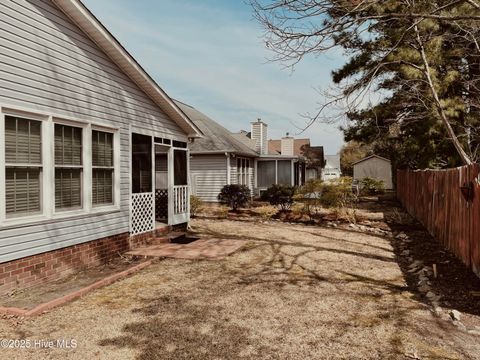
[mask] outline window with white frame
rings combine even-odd
[[[7,217],[40,213],[41,211],[41,190],[42,158],[41,149],[42,145],[41,136],[41,121],[33,120],[11,116],[5,116],[5,204]]]
[[[250,163],[249,159],[241,158],[237,158],[237,183],[240,185],[244,185],[249,186]]]
[[[94,130],[92,132],[92,201],[93,205],[100,205],[113,204],[114,200],[113,191],[114,169],[113,146],[113,133]]]
[[[55,210],[65,210],[78,208],[82,208],[82,176],[83,172],[82,155],[82,128],[60,124],[55,124],[54,136],[55,148]]]

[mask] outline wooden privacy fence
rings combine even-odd
[[[434,237],[452,252],[480,277],[480,187],[477,180],[480,172],[480,164],[445,170],[423,170],[419,171],[397,170],[397,197],[408,212],[425,226],[430,233]],[[473,186],[473,199],[467,201],[461,191],[461,187],[471,182]]]

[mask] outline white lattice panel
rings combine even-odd
[[[131,195],[131,226],[130,233],[133,235],[139,234],[155,230],[154,209],[154,193],[136,193]]]
[[[183,214],[188,212],[188,200],[189,202],[188,195],[188,185],[184,185],[186,186],[174,186],[174,214]]]

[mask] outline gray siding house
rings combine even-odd
[[[94,259],[103,259],[109,251],[126,250],[132,235],[154,234],[156,227],[185,223],[189,218],[188,141],[202,134],[185,114],[153,80],[79,0],[11,0],[0,2],[0,274],[0,291],[13,287],[37,283],[62,271],[88,265]],[[164,215],[156,214],[156,183],[163,183],[156,178],[156,159],[164,164],[166,177],[163,182],[166,195],[157,201],[163,202]],[[29,264],[27,260],[42,271],[18,275],[19,264]],[[102,253],[87,256],[81,251],[93,248],[92,242],[102,243]],[[57,267],[45,262],[57,257],[62,259]],[[13,267],[18,272],[7,272]]]
[[[239,184],[248,186],[253,192],[254,186],[254,165],[255,159],[258,155],[256,151],[248,146],[248,138],[244,136],[245,140],[233,134],[213,120],[193,107],[177,101],[177,105],[194,123],[204,135],[201,139],[197,139],[189,145],[190,155],[190,181],[192,193],[208,202],[216,202],[220,190],[227,184]]]
[[[382,181],[384,181],[385,189],[389,190],[393,189],[392,172],[392,168],[390,160],[377,155],[371,155],[353,163],[353,180],[361,183],[362,180],[367,177]]]
[[[303,163],[299,156],[292,154],[287,155],[279,153],[268,154],[267,125],[261,119],[251,123],[251,132],[232,133],[212,119],[191,106],[177,101],[177,105],[182,109],[200,130],[204,136],[189,145],[190,153],[190,181],[192,193],[207,202],[216,202],[218,194],[226,184],[238,184],[248,186],[253,196],[257,196],[273,184],[297,185],[303,183],[304,176]]]

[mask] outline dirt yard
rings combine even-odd
[[[355,230],[279,223],[220,220],[195,220],[192,224],[195,231],[225,238],[247,240],[246,245],[236,253],[219,261],[162,260],[132,276],[36,318],[24,319],[0,319],[0,335],[5,339],[77,340],[75,349],[0,349],[2,359],[304,359],[480,359],[480,326],[480,316],[468,307],[462,308],[461,320],[468,320],[465,326],[450,320],[449,309],[434,308],[431,303],[417,292],[414,281],[407,275],[410,268],[399,259],[401,249],[393,237],[366,234]]]

